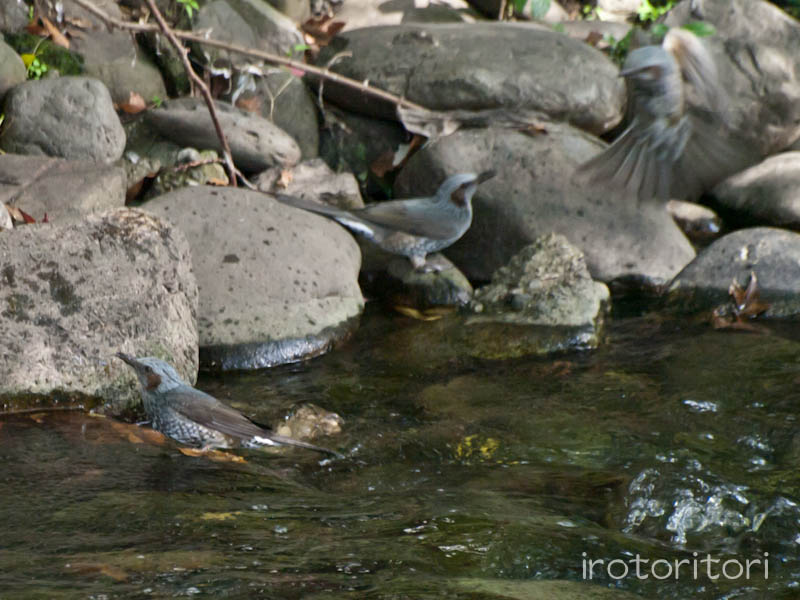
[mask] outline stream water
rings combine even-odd
[[[174,597],[427,599],[432,598],[797,598],[800,594],[800,430],[797,423],[800,375],[798,328],[778,322],[767,332],[715,331],[706,325],[632,317],[613,320],[604,345],[596,351],[503,361],[445,357],[418,341],[423,323],[369,309],[355,338],[330,354],[307,362],[258,372],[202,376],[197,385],[262,422],[274,422],[298,403],[312,402],[345,417],[342,434],[314,441],[346,453],[345,460],[321,460],[320,454],[292,449],[279,455],[250,451],[242,464],[184,455],[171,443],[162,443],[105,419],[74,412],[16,416],[0,420],[0,598],[170,598]]]

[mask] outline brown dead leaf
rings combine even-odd
[[[323,47],[328,45],[334,36],[342,30],[346,24],[344,21],[337,21],[332,17],[325,15],[318,18],[311,18],[302,24],[301,28],[304,33],[304,37],[307,43],[312,46]]]
[[[262,106],[262,99],[255,95],[247,97],[243,95],[236,100],[235,105],[239,108],[253,114],[260,114]]]
[[[128,100],[119,104],[116,108],[128,114],[137,114],[147,109],[147,103],[141,95],[133,91],[130,91]]]
[[[435,307],[423,310],[412,307],[396,305],[392,307],[398,312],[403,315],[417,320],[426,321],[432,321],[440,319],[447,314],[452,313],[455,309],[452,307]]]
[[[42,22],[43,26],[51,38],[54,43],[67,49],[70,49],[70,42],[46,16],[40,16],[40,21]]]
[[[110,421],[112,429],[123,437],[129,442],[135,444],[139,444],[148,443],[156,445],[164,445],[167,438],[159,432],[150,428],[147,428],[118,421]]]
[[[36,223],[35,219],[25,212],[19,208],[15,206],[11,205],[5,205],[10,215],[15,222],[20,223],[29,224]]]
[[[275,181],[274,187],[283,189],[287,189],[293,180],[293,173],[291,169],[282,169],[280,174],[276,182]]]
[[[216,462],[246,463],[246,461],[243,457],[217,450],[206,450],[183,447],[179,447],[178,450],[184,455],[192,457],[204,457]]]
[[[598,47],[598,44],[603,41],[603,34],[595,30],[591,30],[585,39],[585,43],[593,47]]]

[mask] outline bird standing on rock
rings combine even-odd
[[[693,34],[683,29],[672,29],[667,33],[661,46],[647,46],[630,51],[620,73],[629,81],[632,116],[630,124],[608,149],[578,168],[593,182],[610,182],[636,192],[640,202],[655,199],[694,199],[723,179],[754,163],[756,158],[726,129],[724,94],[713,58],[703,43]]]
[[[278,200],[285,204],[331,217],[341,224],[362,235],[386,251],[408,257],[416,270],[424,270],[426,266],[426,255],[447,248],[461,238],[472,223],[472,198],[479,184],[496,175],[492,170],[479,174],[466,173],[454,175],[445,180],[433,196],[375,203],[360,209],[345,210],[322,204],[284,195],[277,195]]]
[[[240,446],[251,448],[266,446],[290,445],[332,455],[341,458],[340,454],[324,448],[273,433],[256,424],[239,412],[183,381],[174,369],[164,361],[151,357],[135,358],[122,352],[115,355],[133,368],[139,380],[144,408],[154,429],[184,444],[207,450],[220,448],[224,449]]]

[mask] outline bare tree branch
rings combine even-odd
[[[326,68],[321,68],[292,60],[285,57],[254,49],[213,39],[184,30],[171,30],[178,39],[197,43],[260,59],[268,63],[292,68],[301,71],[314,78],[331,81],[357,90],[365,94],[385,101],[401,107],[423,111],[428,109],[423,106],[391,93],[371,86],[365,83],[330,71]],[[108,26],[138,32],[160,32],[161,28],[156,24],[133,23],[114,18],[107,14],[88,0],[71,0],[104,21]]]
[[[197,74],[192,67],[188,58],[188,50],[179,40],[166,22],[153,0],[145,0],[160,29],[164,34],[179,54],[185,70],[190,79],[201,93],[205,101],[222,147],[223,158],[228,172],[231,186],[235,188],[237,184],[236,171],[228,142],[220,124],[212,96],[206,84]]]

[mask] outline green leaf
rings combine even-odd
[[[525,6],[528,0],[512,0],[512,4],[514,13],[518,14],[522,14]]]
[[[530,0],[531,4],[531,16],[535,19],[539,19],[543,18],[548,11],[550,7],[550,0]]]
[[[686,24],[682,27],[699,37],[708,37],[713,35],[717,32],[713,25],[700,21],[693,21]]]

